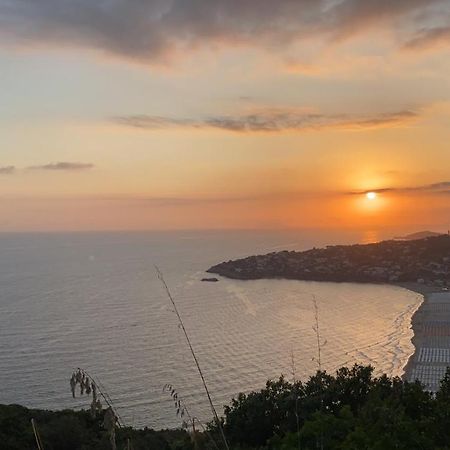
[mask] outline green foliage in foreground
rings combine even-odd
[[[386,450],[394,449],[420,450],[450,450],[450,370],[443,381],[440,390],[435,396],[425,391],[419,383],[408,383],[400,379],[383,376],[376,378],[372,376],[373,368],[356,365],[352,368],[342,368],[333,376],[320,371],[306,382],[289,383],[282,377],[278,380],[268,382],[261,391],[238,395],[224,411],[224,430],[232,450],[256,449],[305,450],[311,449]],[[27,450],[36,448],[30,424],[31,417],[38,423],[45,450],[106,450],[111,448],[108,437],[101,425],[102,418],[94,419],[86,412],[63,411],[55,412],[31,410],[16,405],[0,406],[0,448],[7,450]],[[210,425],[210,435],[197,433],[195,439],[186,432],[179,430],[167,430],[163,431],[123,429],[117,431],[117,450],[126,449],[126,440],[130,437],[133,450],[149,449],[176,450],[212,449],[223,450],[215,425]],[[217,444],[217,449],[211,439],[211,434]]]
[[[111,444],[108,436],[102,425],[103,417],[92,418],[90,413],[86,411],[75,411],[71,410],[55,411],[32,410],[18,405],[0,405],[0,450],[33,450],[37,449],[31,425],[32,418],[36,421],[42,441],[45,450],[111,450]],[[155,449],[168,450],[192,450],[191,439],[187,432],[180,430],[168,430],[156,431],[149,429],[138,430],[129,428],[118,429],[116,434],[117,450],[127,449],[127,439],[130,438],[133,450]]]
[[[439,391],[435,396],[424,390],[420,383],[407,383],[398,378],[383,376],[376,378],[372,376],[373,368],[356,365],[352,368],[342,368],[333,376],[321,371],[304,383],[290,383],[283,379],[267,382],[265,389],[245,395],[241,393],[225,410],[225,431],[233,449],[270,449],[295,450],[299,449],[380,450],[402,449],[407,450],[439,450],[450,449],[450,371],[448,370]]]

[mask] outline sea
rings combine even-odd
[[[344,365],[371,364],[377,374],[401,375],[412,350],[411,316],[423,300],[419,294],[397,287],[382,285],[308,282],[289,280],[266,280],[244,281],[219,278],[219,282],[201,282],[207,268],[224,260],[282,250],[301,250],[328,245],[371,242],[385,237],[372,232],[357,231],[339,232],[310,230],[270,231],[242,231],[199,231],[0,234],[0,403],[47,409],[88,408],[91,399],[83,395],[72,398],[69,382],[72,372],[80,366],[94,376],[107,394],[126,425],[159,429],[182,426],[172,400],[164,385],[172,385],[192,416],[206,423],[212,417],[203,386],[173,307],[156,272],[156,266],[162,272],[185,326],[219,415],[238,393],[262,389],[268,379],[286,378],[306,380],[320,367],[331,372]],[[318,356],[315,303],[322,351],[320,361]]]

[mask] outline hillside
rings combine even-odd
[[[397,241],[391,240],[373,244],[339,245],[318,249],[314,248],[303,252],[291,251],[284,251],[249,257],[232,261],[224,262],[211,267],[208,272],[221,275],[229,278],[240,279],[282,278],[304,280],[348,282],[367,282],[380,283],[415,282],[439,288],[445,288],[450,286],[450,235],[440,235],[417,240]]]
[[[401,236],[397,236],[393,239],[400,240],[411,240],[424,239],[424,238],[440,236],[443,234],[441,233],[430,231],[421,231]]]

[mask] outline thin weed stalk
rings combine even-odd
[[[297,436],[297,442],[298,450],[301,450],[301,444],[300,427],[300,423],[298,411],[298,403],[299,397],[297,393],[296,392],[295,405],[295,414],[296,418]]]
[[[313,295],[312,298],[313,305],[314,309],[314,313],[315,323],[313,327],[314,332],[315,330],[317,345],[317,359],[318,369],[321,373],[322,368],[321,361],[321,356],[322,346],[320,332],[319,317],[319,313],[317,301],[315,295]]]
[[[322,347],[326,344],[326,340],[322,343],[320,332],[319,313],[318,303],[315,295],[312,295],[312,300],[314,309],[314,313],[315,323],[312,329],[315,331],[317,344],[317,356],[318,372],[321,378],[322,376],[322,360],[321,356],[322,352]],[[323,420],[323,383],[321,379],[319,387],[320,391],[320,410],[322,414],[320,427],[320,431],[319,442],[320,450],[324,450],[324,440],[322,420]]]
[[[293,348],[291,348],[290,357],[291,361],[291,367],[292,383],[295,384],[297,380],[296,379],[296,372],[295,357]]]
[[[182,418],[186,416],[192,428],[194,439],[196,433],[195,424],[197,423],[200,427],[205,435],[210,439],[216,449],[216,450],[220,450],[214,438],[211,434],[203,424],[197,417],[191,415],[187,406],[184,401],[175,389],[171,384],[166,384],[163,389],[164,392],[168,392],[174,402],[177,417]]]
[[[120,415],[114,406],[111,398],[102,384],[85,370],[81,368],[77,368],[73,373],[70,380],[70,384],[72,395],[75,399],[76,391],[76,386],[79,385],[80,389],[80,395],[84,394],[88,395],[92,394],[92,400],[90,409],[91,413],[94,417],[103,410],[102,404],[98,396],[101,397],[108,407],[105,411],[103,418],[103,426],[109,434],[110,441],[112,450],[116,450],[116,440],[115,436],[116,426],[123,428],[125,427],[124,422]],[[130,446],[130,442],[128,439],[127,445],[128,449]]]
[[[37,425],[33,417],[31,420],[31,423],[37,447],[38,450],[44,450],[44,447],[39,433]]]
[[[291,367],[292,383],[294,391],[295,399],[295,412],[297,432],[297,440],[298,450],[301,450],[300,426],[299,416],[298,411],[298,404],[299,396],[297,392],[296,393],[296,388],[295,386],[297,381],[296,376],[296,372],[295,357],[293,348],[291,348],[290,356],[291,362]]]
[[[77,373],[79,373],[90,381],[91,390],[89,392],[83,389],[82,393],[89,395],[92,389],[93,395],[98,393],[105,403],[114,413],[117,419],[117,423],[120,428],[125,428],[126,424],[122,418],[114,405],[112,400],[105,388],[103,384],[86,370],[82,368],[77,368],[73,375],[76,380]],[[74,396],[75,388],[73,388],[72,392]],[[95,394],[93,393],[95,388]]]
[[[127,426],[114,405],[112,400],[103,384],[101,383],[99,379],[95,377],[83,369],[85,374],[94,382],[97,386],[98,391],[104,400],[107,405],[112,409],[114,413],[117,418],[117,422],[120,428],[124,428]]]
[[[200,365],[188,334],[183,321],[177,307],[173,297],[171,293],[160,269],[155,264],[155,269],[159,278],[174,309],[176,315],[189,347],[192,356],[201,379],[213,416],[217,426],[219,429],[225,448],[229,450],[229,446],[224,433],[223,427],[213,403],[211,397],[203,372]]]

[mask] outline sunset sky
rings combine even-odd
[[[111,0],[0,0],[0,231],[221,228],[359,228],[396,227],[447,230],[450,220],[450,0],[415,0]],[[368,200],[366,191],[378,192],[376,199]]]

